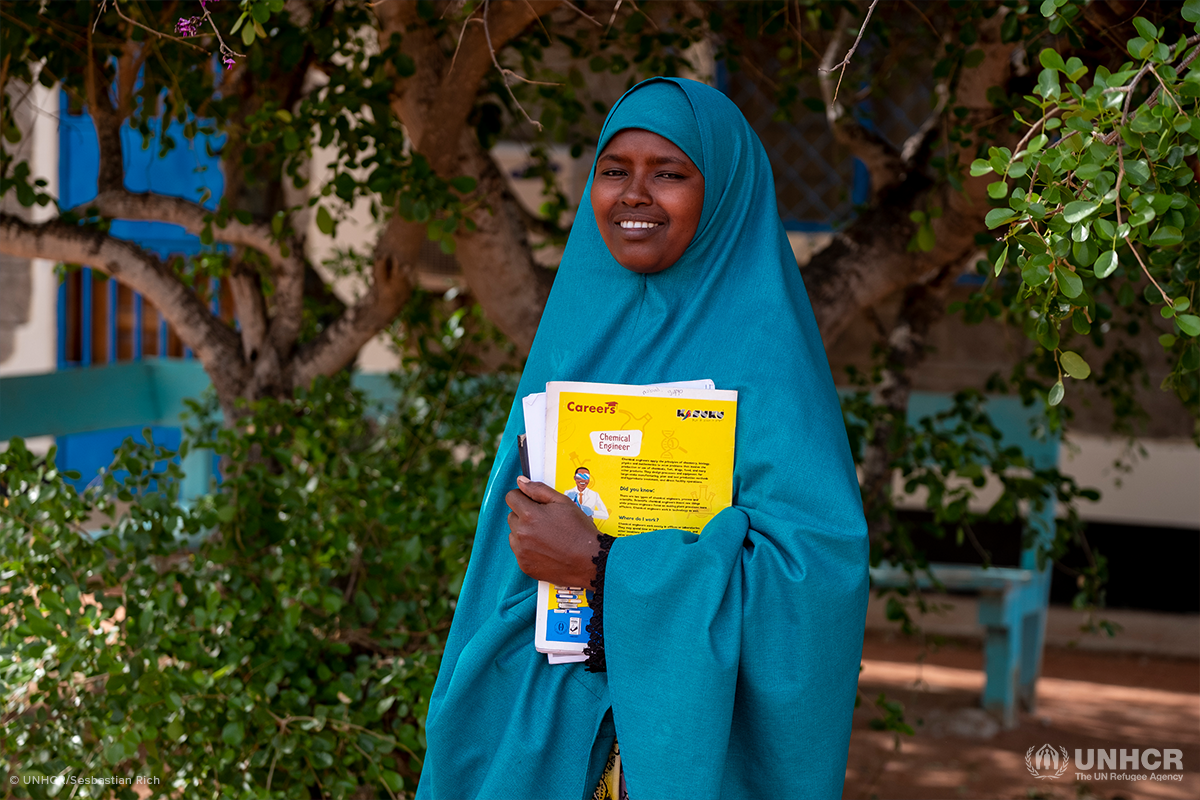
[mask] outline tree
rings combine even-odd
[[[1147,9],[1128,44],[1114,32],[1121,3],[951,4],[906,9],[833,3],[657,4],[649,9],[595,2],[374,3],[261,0],[181,5],[115,2],[56,4],[54,18],[33,3],[4,10],[4,84],[57,83],[96,120],[104,188],[94,201],[39,226],[0,215],[3,252],[95,266],[154,301],[207,368],[227,413],[236,399],[285,394],[346,366],[365,342],[389,324],[411,295],[419,245],[428,236],[455,252],[473,296],[520,352],[528,350],[554,273],[533,259],[536,237],[561,235],[565,198],[555,192],[542,219],[523,211],[487,151],[498,135],[513,134],[544,144],[561,140],[580,153],[595,137],[598,116],[588,103],[612,101],[583,76],[588,67],[635,77],[686,69],[691,45],[709,43],[729,69],[751,72],[776,96],[781,116],[821,110],[838,140],[870,170],[871,198],[804,271],[818,320],[827,341],[888,295],[907,291],[894,365],[921,351],[922,332],[940,315],[945,288],[971,264],[991,223],[1008,224],[1004,263],[1027,269],[1021,289],[1007,273],[993,285],[1007,307],[1041,313],[1033,334],[1070,376],[1084,377],[1085,361],[1058,346],[1047,332],[1097,312],[1093,295],[1149,279],[1162,285],[1152,299],[1177,318],[1168,351],[1178,366],[1173,385],[1194,408],[1197,322],[1187,310],[1196,277],[1166,261],[1186,262],[1193,243],[1179,224],[1151,225],[1143,218],[1191,212],[1159,205],[1189,201],[1190,187],[1157,180],[1164,169],[1179,184],[1194,158],[1188,24],[1170,4]],[[169,118],[184,123],[187,135],[222,132],[227,191],[215,213],[191,199],[131,193],[122,187],[121,125],[143,132]],[[306,214],[331,231],[344,203],[366,197],[384,225],[369,254],[368,289],[357,302],[304,324],[304,296],[329,296],[305,254]],[[872,131],[847,99],[883,89],[897,66],[857,48],[862,38],[936,54],[909,61],[934,85],[935,106],[918,132],[897,148]],[[170,264],[105,232],[113,218],[171,221],[201,235],[217,257]],[[235,291],[238,331],[212,317],[194,287],[205,274],[227,277]],[[1107,219],[1130,216],[1131,229],[1100,257],[1085,242],[1066,255],[1053,251],[1067,230],[1108,232]],[[19,158],[4,156],[4,189],[26,204],[51,201],[30,182]],[[319,144],[338,148],[328,180],[318,187],[307,180],[308,157]],[[1148,145],[1147,133],[1168,116],[1171,135]],[[1036,310],[1057,298],[1081,313]],[[1041,48],[1043,69],[1034,85],[1030,63]],[[755,66],[769,57],[780,65],[770,76]],[[20,137],[4,107],[9,141]],[[1127,164],[1118,188],[1111,163]],[[1129,261],[1149,246],[1143,270]],[[1062,121],[1069,136],[1049,142]],[[1102,129],[1103,146],[1087,138]]]

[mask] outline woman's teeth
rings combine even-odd
[[[662,223],[637,221],[623,221],[618,223],[621,228],[626,229],[644,229],[653,228],[658,226]]]

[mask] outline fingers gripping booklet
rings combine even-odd
[[[737,403],[737,391],[715,390],[711,380],[646,386],[566,382],[548,382],[545,392],[523,398],[530,479],[545,483],[574,501],[603,534],[618,537],[663,529],[678,529],[698,533],[714,515],[731,504]],[[587,627],[592,614],[588,587],[558,587],[543,581],[539,583],[535,646],[554,663],[581,661],[589,638]]]

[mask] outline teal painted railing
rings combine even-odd
[[[127,427],[180,426],[186,399],[199,397],[211,383],[199,362],[156,358],[89,368],[80,368],[35,375],[0,378],[0,442],[14,437],[63,436]],[[208,491],[213,476],[210,452],[195,450],[182,463],[186,477],[181,488],[181,496],[188,500]],[[395,402],[397,394],[385,374],[356,374],[352,382],[376,402]]]

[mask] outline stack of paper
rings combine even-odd
[[[645,386],[565,382],[547,383],[545,391],[522,398],[530,477],[566,494],[590,517],[600,532],[618,537],[667,528],[699,532],[711,517],[731,504],[737,391],[716,390],[711,379]],[[559,587],[540,581],[535,646],[554,663],[583,661],[591,612],[588,587]]]

